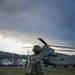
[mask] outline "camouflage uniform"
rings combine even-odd
[[[35,54],[36,55],[33,55],[28,59],[26,67],[26,75],[44,75],[44,71],[43,73],[44,70],[43,69],[44,65],[43,67],[43,62],[39,55]]]

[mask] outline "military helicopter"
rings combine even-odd
[[[39,55],[42,59],[45,65],[45,67],[52,66],[56,67],[57,66],[62,66],[66,67],[71,66],[75,67],[75,55],[70,55],[54,52],[56,51],[52,48],[51,47],[65,48],[74,49],[75,49],[74,47],[66,47],[62,46],[48,45],[42,38],[38,38],[38,40],[40,40],[44,45],[42,47],[42,51]],[[61,51],[66,51],[71,52],[75,52],[75,51],[67,50],[58,50]],[[22,47],[25,48],[30,48],[33,46],[29,47]]]
[[[71,66],[75,67],[75,55],[69,55],[60,53],[56,53],[54,49],[50,47],[55,47],[64,48],[75,49],[75,48],[71,47],[65,47],[61,46],[49,45],[41,38],[37,38],[45,45],[42,47],[42,53],[41,51],[40,55],[42,58],[43,62],[44,62],[46,67],[49,65],[53,65],[54,67],[58,66],[62,66],[66,67]],[[60,50],[63,51],[68,51],[66,50]],[[69,52],[72,52],[70,49]],[[73,52],[75,52],[74,50]]]

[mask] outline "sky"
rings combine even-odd
[[[22,48],[22,47],[26,46],[24,47],[32,46],[36,44],[40,45],[42,43],[36,38],[42,38],[49,44],[55,45],[70,46],[75,47],[75,0],[0,0],[0,49],[1,51],[12,52],[20,54],[27,54],[27,50]],[[10,43],[11,41],[11,45]],[[14,48],[15,46],[15,50]],[[74,52],[73,54],[75,54]]]

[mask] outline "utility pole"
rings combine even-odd
[[[12,54],[12,64],[14,64],[14,54]]]
[[[26,52],[28,52],[28,55],[27,59],[29,59],[29,51]]]

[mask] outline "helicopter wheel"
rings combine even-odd
[[[56,68],[56,65],[54,65],[54,68]]]
[[[72,66],[75,67],[75,65]]]
[[[68,65],[63,66],[66,67],[68,67]]]
[[[44,66],[47,68],[48,66],[49,65]]]
[[[48,65],[47,64],[44,65],[47,69]]]

